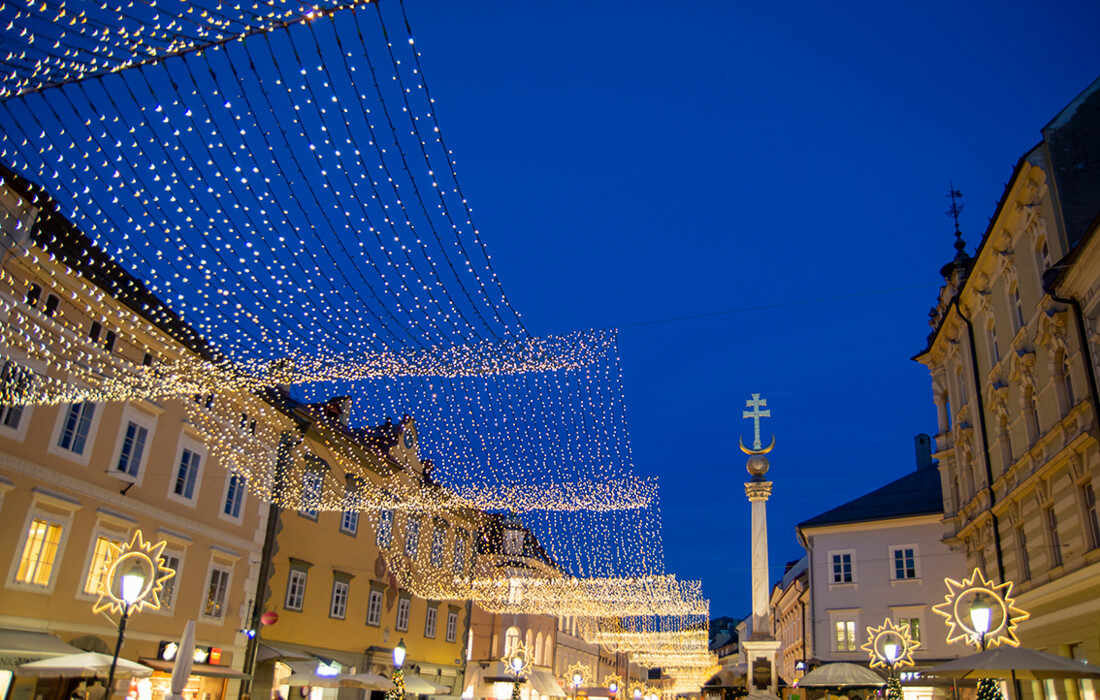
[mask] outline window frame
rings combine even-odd
[[[468,538],[466,530],[460,528],[456,528],[454,538],[454,552],[452,564],[453,575],[459,576],[464,573],[466,564],[465,559],[466,549]]]
[[[243,476],[230,469],[227,473],[222,497],[221,506],[219,510],[219,518],[238,524],[242,522],[245,512],[245,503],[247,495],[247,488],[248,484],[247,479]],[[226,512],[226,509],[229,504],[230,491],[233,485],[235,479],[238,483],[236,494],[236,514]]]
[[[857,621],[846,617],[833,619],[833,632],[832,637],[833,651],[837,653],[849,653],[857,651],[859,649],[856,637],[857,627]],[[841,643],[841,629],[843,625],[845,644],[843,649]]]
[[[439,604],[429,602],[426,611],[424,631],[424,637],[428,639],[435,639],[437,632],[438,612]]]
[[[828,569],[828,580],[830,586],[848,586],[858,584],[857,567],[856,557],[854,549],[845,549],[843,550],[830,550],[827,555]],[[845,556],[849,556],[850,580],[836,580],[836,558]]]
[[[165,614],[174,614],[179,590],[179,583],[181,579],[185,562],[185,551],[181,549],[167,549],[161,553],[161,559],[165,559],[164,566],[173,570],[175,574],[164,582],[162,590],[159,596],[161,607],[156,611]],[[168,560],[169,556],[175,558],[177,562],[176,566],[171,566]]]
[[[304,567],[300,567],[292,565],[288,572],[283,608],[287,610],[298,612],[302,612],[304,605],[307,583],[308,585],[308,569]]]
[[[339,532],[352,537],[357,537],[359,527],[360,513],[358,510],[351,508],[345,508],[341,513]],[[350,527],[348,523],[349,516],[353,516]]]
[[[1095,488],[1089,479],[1078,485],[1078,491],[1081,497],[1081,503],[1086,544],[1089,552],[1100,547],[1100,508],[1097,503]]]
[[[0,404],[0,435],[10,438],[19,442],[23,442],[25,438],[34,406],[33,404],[20,405],[8,404]],[[19,416],[15,427],[7,425],[5,421],[10,412],[18,410]]]
[[[72,511],[66,515],[50,510],[42,509],[36,502],[28,511],[23,524],[22,532],[14,551],[6,587],[10,589],[52,594],[59,578],[57,574],[72,526]],[[60,527],[60,533],[50,566],[50,570],[45,585],[19,580],[18,575],[30,534],[30,527],[36,519],[41,520]]]
[[[96,553],[98,541],[102,538],[108,543],[113,542],[120,545],[125,544],[129,539],[129,531],[106,527],[101,524],[93,530],[90,540],[83,570],[84,574],[78,588],[77,597],[86,600],[97,600],[100,595],[99,591],[89,592],[87,588],[93,573],[92,568],[97,558]],[[110,546],[105,544],[106,550],[100,564],[106,561]]]
[[[224,624],[227,615],[234,568],[232,564],[223,563],[212,559],[205,578],[204,595],[199,607],[199,617],[201,621],[211,624]],[[222,598],[218,605],[220,615],[211,615],[206,612],[210,606],[210,594],[213,583],[213,577],[216,572],[226,574]]]
[[[50,443],[47,451],[71,461],[85,466],[89,464],[98,434],[98,428],[103,412],[101,404],[94,402],[77,402],[60,405]],[[89,422],[83,452],[76,452],[69,448],[61,446],[60,442],[64,434],[69,414],[75,405],[93,405],[91,420]]]
[[[395,513],[394,509],[390,508],[379,509],[378,522],[376,529],[376,544],[379,548],[388,549],[392,548]]]
[[[372,586],[369,594],[367,607],[366,620],[366,625],[374,627],[381,627],[381,615],[384,595],[381,589]]]
[[[332,589],[330,597],[329,613],[329,617],[334,619],[345,620],[350,596],[350,581],[349,577],[334,576]],[[336,614],[338,601],[340,604],[339,614]],[[338,597],[338,593],[342,588],[342,597]]]
[[[411,559],[416,559],[419,549],[419,541],[421,528],[422,524],[420,516],[410,513],[406,517],[406,526],[404,538],[403,549],[405,556]]]
[[[1064,559],[1061,549],[1061,536],[1058,527],[1059,523],[1053,502],[1044,508],[1043,516],[1049,540],[1049,548],[1051,553],[1051,557],[1048,563],[1050,568],[1052,569],[1064,566]]]
[[[450,608],[448,611],[445,636],[445,641],[448,643],[454,643],[457,639],[457,634],[458,612]],[[541,632],[539,637],[541,640]]]
[[[411,617],[411,595],[402,592],[399,597],[396,613],[395,626],[395,631],[408,632],[409,628],[409,624]]]
[[[921,579],[919,548],[917,544],[904,544],[902,545],[894,545],[889,548],[890,572],[890,578],[892,582],[899,581],[911,581]],[[906,551],[912,551],[912,575],[899,577],[897,568],[898,562],[898,554],[902,554],[903,558]]]
[[[438,568],[443,568],[443,558],[445,549],[446,529],[444,525],[437,523],[433,527],[429,561],[432,566]]]
[[[194,508],[197,504],[201,490],[203,473],[205,469],[208,456],[205,446],[196,440],[185,434],[181,434],[177,447],[169,480],[167,496],[170,500],[187,505]],[[199,456],[198,465],[196,469],[191,499],[181,494],[176,494],[176,484],[179,480],[182,461],[185,450]]]
[[[138,486],[142,485],[154,438],[157,421],[154,416],[150,416],[127,405],[123,410],[112,458],[109,464],[108,473],[112,477]],[[146,430],[146,436],[142,454],[138,459],[137,474],[132,474],[119,470],[118,468],[126,438],[126,433],[131,422]]]

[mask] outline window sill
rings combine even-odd
[[[834,582],[829,584],[830,590],[839,589],[858,589],[858,582],[852,581],[854,582],[840,583],[836,583]]]
[[[896,579],[891,579],[890,583],[891,587],[899,586],[899,585],[903,586],[911,584],[915,584],[918,586],[922,585],[922,577],[910,577],[912,578]]]

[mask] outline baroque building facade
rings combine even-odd
[[[1095,293],[1100,280],[1094,241],[1100,204],[1100,79],[1043,128],[1043,140],[1018,161],[974,256],[968,254],[956,226],[956,257],[941,270],[945,282],[930,315],[931,332],[926,347],[913,358],[929,367],[938,417],[934,456],[939,462],[947,543],[965,554],[967,567],[956,572],[960,578],[976,566],[996,581],[1014,581],[1017,604],[1032,614],[1018,629],[1023,645],[1097,662],[1100,656],[1100,527],[1095,496],[1100,488],[1100,449],[1097,419],[1097,343],[1100,315]],[[1050,682],[1046,692],[1074,698],[1087,691],[1083,684]]]

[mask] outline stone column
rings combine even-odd
[[[741,642],[748,662],[747,677],[750,698],[777,698],[777,674],[775,664],[776,653],[781,644],[772,635],[769,607],[770,583],[769,579],[766,504],[772,490],[772,482],[766,480],[765,475],[769,467],[769,460],[761,453],[751,453],[746,466],[753,479],[745,484],[746,495],[751,503],[752,610],[752,632],[748,640]]]

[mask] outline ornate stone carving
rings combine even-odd
[[[1034,372],[1035,358],[1035,353],[1032,351],[1020,350],[1011,356],[1011,362],[1009,378],[1034,391],[1038,388]]]
[[[987,389],[986,405],[988,410],[998,419],[997,422],[998,430],[1002,432],[1006,430],[1005,424],[1008,419],[1007,399],[1009,390],[1008,386],[995,380]]]
[[[1067,332],[1068,314],[1065,310],[1058,310],[1052,307],[1047,309],[1040,315],[1038,332],[1036,338],[1036,342],[1050,350],[1049,356],[1052,369],[1056,357],[1059,350],[1065,352],[1067,348],[1066,336]]]
[[[770,495],[772,487],[772,482],[764,481],[753,481],[745,483],[745,489],[746,495],[751,502],[758,501],[767,501]]]
[[[999,253],[1002,269],[1000,277],[1005,281],[1006,289],[1017,283],[1018,279],[1018,273],[1011,246],[1011,237],[1007,232],[1003,232],[1003,237],[1007,238],[1009,243],[1009,247]]]

